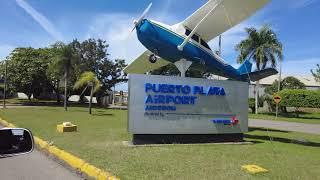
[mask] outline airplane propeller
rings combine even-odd
[[[152,5],[152,3],[150,3],[147,8],[146,8],[142,14],[139,18],[138,20],[134,20],[133,23],[134,23],[134,27],[131,31],[131,32],[134,31],[135,28],[139,25],[146,15],[150,9]]]

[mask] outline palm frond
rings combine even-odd
[[[101,88],[101,84],[99,80],[96,78],[95,80],[93,92],[95,93],[96,92]]]
[[[74,89],[78,89],[84,86],[89,85],[93,87],[94,88],[93,91],[95,92],[99,90],[101,86],[101,84],[99,80],[97,78],[95,74],[95,73],[88,71],[85,72],[80,75],[80,77],[77,81],[74,86]]]
[[[247,38],[243,40],[234,47],[239,53],[237,58],[237,62],[240,63],[247,59],[251,60],[256,63],[256,69],[259,70],[266,68],[269,64],[273,67],[275,67],[278,61],[283,61],[283,50],[282,45],[277,36],[272,29],[270,25],[265,25],[258,30],[252,27],[245,29],[247,33]]]

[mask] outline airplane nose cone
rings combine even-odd
[[[149,36],[154,36],[156,32],[155,31],[153,27],[151,26],[153,26],[148,20],[144,19],[138,26],[137,28],[137,32],[138,36],[142,36],[140,35],[146,36],[144,35]]]

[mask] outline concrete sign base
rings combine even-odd
[[[129,94],[128,117],[128,131],[134,135],[134,143],[148,142],[152,139],[157,142],[175,143],[173,142],[187,143],[188,138],[192,142],[209,142],[242,141],[243,133],[248,131],[248,83],[236,81],[224,81],[194,78],[190,78],[167,76],[163,76],[130,74],[129,79]]]
[[[150,144],[185,144],[204,143],[212,143],[233,142],[243,142],[243,137],[244,137],[242,133],[238,133],[234,134],[134,134],[133,137],[132,141],[133,145]]]

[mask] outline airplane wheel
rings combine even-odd
[[[157,59],[157,58],[155,54],[153,54],[149,56],[149,61],[152,63],[156,63]]]

